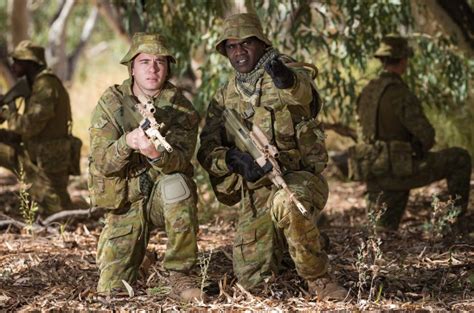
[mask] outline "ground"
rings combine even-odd
[[[463,226],[448,232],[437,230],[436,225],[430,222],[432,195],[442,193],[446,186],[442,182],[412,191],[410,202],[398,233],[373,233],[365,211],[363,185],[338,179],[336,170],[328,171],[331,193],[326,210],[329,225],[324,230],[331,242],[328,251],[334,275],[350,292],[351,301],[336,303],[316,301],[307,294],[305,284],[291,267],[278,276],[269,279],[264,290],[251,294],[238,285],[233,275],[231,259],[235,209],[222,207],[216,214],[199,213],[204,221],[200,227],[199,240],[201,271],[209,299],[205,302],[184,305],[167,297],[168,289],[166,272],[160,265],[166,243],[164,231],[154,230],[148,249],[148,262],[143,263],[141,279],[133,287],[133,295],[113,298],[98,295],[95,291],[98,275],[95,260],[96,246],[101,229],[100,214],[87,219],[62,220],[42,232],[31,235],[15,226],[3,227],[0,234],[0,310],[23,311],[41,309],[109,310],[208,309],[231,310],[293,310],[297,309],[314,310],[342,309],[357,310],[421,309],[434,310],[474,310],[474,231],[472,227],[474,219],[474,180],[471,180],[471,196],[470,211],[464,218]],[[6,219],[6,215],[20,220],[16,195],[19,187],[13,175],[3,171],[0,175],[0,220]],[[74,178],[70,188],[70,194],[87,196],[84,178]],[[203,194],[202,199],[210,197]]]

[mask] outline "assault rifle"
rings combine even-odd
[[[11,89],[4,95],[0,96],[0,100],[1,110],[6,110],[7,106],[11,113],[12,112],[16,111],[16,107],[15,100],[20,97],[28,98],[31,94],[31,90],[26,77],[24,77],[19,79]]]
[[[171,146],[161,134],[159,130],[163,127],[163,123],[158,123],[154,117],[155,109],[152,100],[148,100],[141,96],[138,96],[139,101],[136,105],[139,112],[143,118],[141,122],[140,121],[140,126],[143,130],[149,139],[151,139],[154,144],[156,149],[161,152],[165,150],[171,153],[174,150]]]
[[[224,126],[236,145],[240,150],[248,152],[254,159],[259,166],[267,173],[266,175],[277,188],[285,190],[288,195],[290,200],[294,203],[303,216],[308,217],[309,213],[302,203],[297,199],[295,194],[291,191],[283,178],[281,169],[277,161],[278,155],[278,149],[270,143],[268,139],[261,129],[254,124],[251,131],[244,125],[241,122],[235,111],[230,109],[225,109],[223,113],[224,121]]]

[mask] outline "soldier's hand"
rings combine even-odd
[[[149,139],[141,128],[136,128],[131,132],[126,135],[126,141],[127,145],[133,149],[140,151],[140,153],[151,159],[157,158],[162,154],[158,151],[157,151],[152,141]]]
[[[239,174],[243,176],[245,180],[251,182],[255,182],[262,177],[265,173],[262,168],[258,165],[250,154],[241,151],[235,148],[231,148],[226,154],[225,160],[228,167],[230,171]]]
[[[277,88],[281,89],[285,89],[293,86],[295,78],[293,71],[286,66],[277,56],[264,65],[265,70],[272,78],[274,84]]]

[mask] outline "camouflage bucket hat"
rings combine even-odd
[[[250,13],[243,13],[239,14],[236,14],[229,17],[224,21],[224,28],[223,33],[219,39],[218,43],[216,45],[216,50],[223,55],[226,56],[224,44],[227,39],[233,39],[240,40],[255,36],[269,46],[272,45],[269,39],[264,35],[262,26],[257,15]]]
[[[10,55],[14,59],[20,60],[31,61],[44,66],[46,65],[45,55],[45,51],[43,47],[35,45],[29,40],[22,40]]]
[[[140,33],[134,33],[132,40],[132,45],[127,53],[120,62],[121,64],[126,65],[132,60],[140,53],[145,53],[160,56],[168,56],[172,63],[176,63],[175,58],[171,54],[167,46],[166,41],[164,37],[158,34]]]
[[[399,59],[406,57],[413,57],[413,52],[412,48],[408,44],[408,42],[406,38],[396,35],[388,35],[383,38],[381,43],[379,47],[374,56],[377,58],[390,57],[390,58]]]

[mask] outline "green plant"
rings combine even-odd
[[[210,263],[212,256],[213,250],[211,249],[207,255],[207,257],[205,252],[202,253],[199,257],[199,262],[201,273],[201,282],[200,287],[202,293],[207,285],[207,282],[209,277],[208,275],[208,271]]]
[[[381,298],[383,287],[383,285],[376,283],[376,278],[378,277],[381,270],[381,261],[383,257],[383,253],[381,249],[382,240],[379,236],[377,229],[377,224],[381,217],[387,209],[385,203],[381,204],[377,200],[377,205],[368,210],[368,222],[366,226],[367,238],[360,244],[357,256],[356,267],[358,274],[358,280],[357,284],[358,290],[357,299],[357,303],[365,305],[373,301],[374,296],[376,297],[375,301],[378,302]],[[366,300],[363,299],[363,291],[368,286],[369,290],[368,295]]]
[[[25,173],[23,167],[23,165],[20,161],[19,166],[19,171],[17,175],[20,187],[18,196],[20,203],[20,211],[22,216],[24,220],[27,225],[25,230],[32,235],[33,225],[39,208],[36,202],[30,199],[31,198],[28,189],[28,185],[25,180]]]
[[[434,194],[432,197],[432,202],[431,204],[432,210],[429,222],[424,225],[425,231],[428,231],[431,239],[434,240],[442,238],[451,233],[452,229],[452,225],[456,222],[457,218],[461,212],[461,208],[455,205],[455,201],[457,200],[459,196],[456,196],[456,200],[451,198],[444,202],[439,199],[438,195]]]

